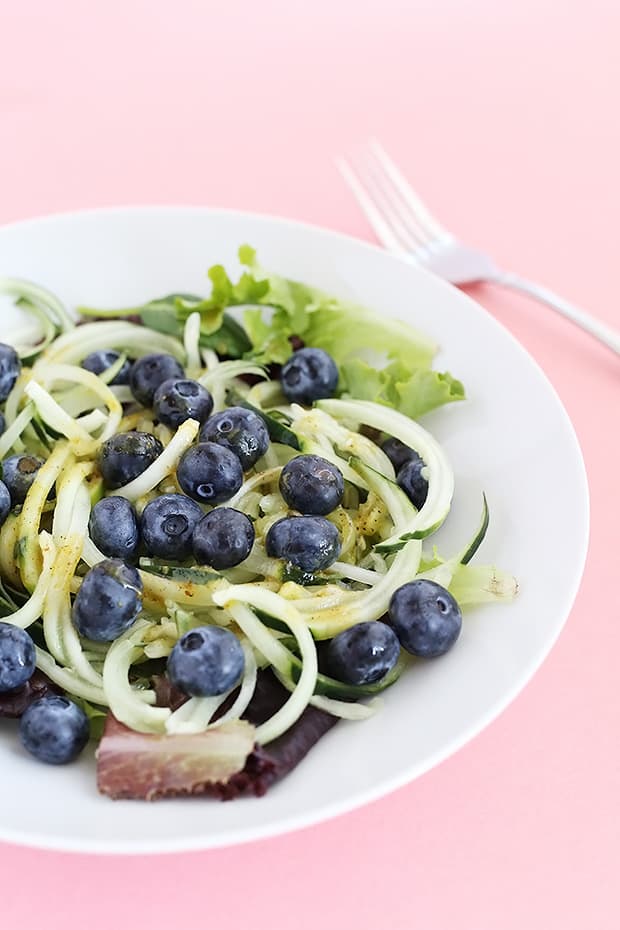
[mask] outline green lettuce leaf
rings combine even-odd
[[[212,292],[206,297],[180,293],[168,295],[141,306],[108,312],[81,307],[83,315],[116,316],[139,314],[144,324],[158,331],[182,337],[184,323],[192,312],[199,312],[201,321],[200,346],[213,348],[219,355],[231,358],[248,357],[261,364],[284,363],[293,352],[293,337],[300,338],[306,346],[322,348],[331,354],[341,371],[339,392],[396,407],[414,419],[443,404],[462,399],[465,395],[463,385],[449,374],[433,371],[432,364],[437,348],[433,342],[402,321],[381,317],[365,307],[350,301],[340,300],[314,287],[267,272],[258,263],[254,248],[242,244],[237,254],[243,271],[235,282],[220,263],[208,269]],[[243,327],[226,310],[234,307],[243,308]]]
[[[182,339],[185,322],[193,312],[200,313],[200,347],[214,349],[221,357],[240,358],[252,348],[244,327],[225,310],[229,307],[251,303],[268,292],[268,281],[256,281],[251,275],[243,274],[236,284],[232,282],[221,265],[215,265],[207,272],[212,284],[212,292],[208,298],[182,293],[173,293],[141,305],[111,310],[89,307],[79,307],[81,316],[111,318],[139,316],[144,325],[156,331]]]
[[[253,354],[265,361],[284,362],[291,353],[290,336],[300,337],[306,345],[325,348],[341,366],[347,359],[356,357],[361,352],[373,357],[375,361],[398,360],[409,367],[430,367],[437,348],[435,344],[408,324],[390,318],[378,320],[376,313],[352,302],[338,299],[316,288],[266,272],[257,264],[255,251],[246,245],[239,249],[239,259],[259,280],[268,282],[268,292],[257,302],[273,309],[273,313],[255,307],[246,311],[244,317],[246,329],[253,346]]]
[[[437,348],[435,344],[408,324],[389,318],[378,318],[376,313],[352,302],[339,300],[315,288],[265,272],[258,264],[254,250],[245,245],[239,251],[239,259],[257,279],[268,282],[268,292],[257,301],[267,306],[247,309],[244,315],[245,328],[252,344],[251,355],[263,363],[274,362],[283,363],[291,354],[291,336],[300,337],[307,346],[323,348],[333,356],[341,372],[340,391],[360,399],[370,400],[397,408],[412,418],[417,418],[441,405],[465,398],[463,384],[448,373],[434,371],[431,366]]]
[[[98,743],[102,737],[108,712],[107,708],[91,704],[83,698],[75,695],[71,695],[72,699],[85,713],[89,724],[90,738]]]
[[[353,358],[341,364],[341,390],[358,399],[369,400],[396,408],[411,418],[416,419],[431,410],[450,402],[464,399],[465,393],[462,383],[454,378],[448,373],[437,372],[429,367],[417,367],[409,370],[400,362],[378,369],[361,359]]]

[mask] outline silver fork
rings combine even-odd
[[[451,283],[461,285],[479,282],[490,282],[519,291],[547,305],[592,335],[620,355],[620,333],[546,288],[513,273],[502,271],[490,257],[461,243],[435,219],[380,144],[373,139],[353,159],[337,158],[338,167],[382,244],[392,251],[414,260]]]

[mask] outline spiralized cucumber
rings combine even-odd
[[[90,508],[90,496],[79,470],[69,473],[58,489],[58,508],[71,509],[67,532],[59,535],[56,561],[43,615],[44,635],[51,652],[57,660],[71,667],[74,672],[86,681],[98,687],[102,686],[102,678],[86,656],[79,636],[72,622],[71,613],[70,585],[81,556],[84,537],[87,531]]]
[[[277,594],[254,585],[240,585],[225,588],[214,594],[214,600],[219,606],[226,607],[244,633],[257,649],[276,667],[283,662],[283,653],[269,631],[246,605],[249,604],[276,617],[287,625],[297,640],[300,649],[302,664],[302,672],[291,696],[281,709],[257,729],[256,737],[258,742],[266,744],[290,728],[303,712],[314,692],[318,670],[317,656],[313,640],[307,627],[293,606],[283,601]]]
[[[35,311],[38,318],[43,327],[43,344],[22,348],[20,353],[23,359],[39,353],[51,340],[57,332],[68,332],[74,329],[75,323],[58,297],[46,289],[29,281],[15,278],[0,276],[0,293],[15,297],[24,302],[27,308]]]
[[[257,679],[257,665],[253,649],[245,638],[241,643],[244,656],[244,672],[238,694],[228,710],[213,722],[213,717],[233,691],[211,697],[197,697],[191,698],[172,713],[164,725],[168,734],[180,733],[188,734],[202,732],[208,728],[215,728],[231,720],[239,719],[245,711],[254,693]]]
[[[405,539],[425,537],[437,529],[448,515],[454,490],[454,478],[452,469],[442,448],[427,430],[401,413],[385,406],[367,401],[330,399],[317,402],[319,409],[339,419],[358,424],[363,424],[388,433],[416,451],[425,463],[428,483],[428,491],[426,500],[419,512],[414,515],[407,525],[382,542],[378,548],[384,552],[402,544]]]
[[[168,476],[176,467],[180,458],[196,438],[200,425],[197,420],[187,419],[179,428],[164,450],[152,464],[134,480],[118,489],[116,493],[132,501],[136,501],[147,494],[168,477]]]
[[[25,629],[40,618],[51,582],[53,568],[56,557],[56,549],[52,536],[44,531],[39,536],[39,542],[43,558],[43,564],[35,587],[26,603],[10,616],[10,622],[14,625]]]
[[[129,682],[129,671],[132,665],[142,655],[142,640],[144,631],[148,625],[148,621],[140,620],[129,630],[113,642],[106,656],[103,668],[103,686],[105,694],[105,701],[119,721],[140,732],[163,733],[171,712],[169,708],[154,706],[156,698],[154,691],[134,689]]]
[[[72,458],[71,448],[67,442],[60,442],[37,473],[37,479],[31,486],[26,496],[19,519],[17,550],[17,559],[22,582],[27,591],[33,591],[38,581],[41,567],[41,557],[38,536],[43,510],[48,496],[68,461]]]
[[[35,404],[29,403],[24,408],[9,425],[4,433],[0,438],[0,457],[4,458],[9,451],[14,448],[21,452],[25,447],[20,437],[32,419],[35,413]]]
[[[162,353],[171,354],[183,364],[186,359],[185,349],[180,341],[175,338],[126,321],[98,321],[91,323],[87,323],[60,336],[48,347],[37,361],[36,366],[55,364],[78,365],[90,353],[104,349],[116,349],[136,358],[152,353]]]
[[[199,313],[195,312],[190,314],[186,322],[184,330],[184,346],[187,360],[186,365],[188,375],[194,377],[200,373],[202,367],[201,363],[199,342],[200,340],[200,327],[201,321]]]

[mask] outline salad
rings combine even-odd
[[[431,537],[449,515],[454,489],[453,471],[442,447],[418,421],[430,410],[465,398],[461,382],[432,368],[436,347],[409,326],[262,269],[249,245],[240,247],[237,280],[218,264],[209,269],[210,295],[174,294],[128,309],[79,308],[77,321],[51,292],[30,282],[0,277],[0,293],[12,295],[33,317],[34,327],[0,344],[0,615],[0,715],[18,718],[15,737],[34,758],[50,764],[68,764],[95,740],[99,791],[113,798],[152,798],[207,793],[226,799],[264,792],[291,769],[338,720],[362,721],[379,710],[381,691],[456,645],[468,606],[515,596],[515,578],[494,566],[471,563],[490,521],[484,494],[479,524],[457,552],[440,554]]]

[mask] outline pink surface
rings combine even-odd
[[[615,0],[526,0],[510,5],[489,0],[366,0],[299,4],[284,0],[167,3],[110,0],[105,4],[22,2],[3,6],[0,69],[0,222],[91,205],[158,202],[228,205],[290,216],[370,238],[370,232],[333,168],[331,157],[374,132],[384,142],[447,224],[472,241],[492,247],[499,260],[554,287],[610,323],[620,326],[616,280],[620,147],[617,100],[620,72],[616,47],[620,18]],[[549,311],[507,293],[480,287],[473,294],[514,332],[544,368],[568,409],[582,444],[591,486],[592,538],[584,582],[567,626],[552,654],[521,696],[488,730],[440,767],[379,803],[303,832],[234,849],[157,858],[105,858],[62,855],[0,845],[1,926],[71,930],[122,927],[314,928],[318,923],[343,929],[493,930],[615,928],[620,922],[617,888],[620,823],[618,814],[620,602],[615,569],[618,472],[617,406],[620,399],[618,360]]]

